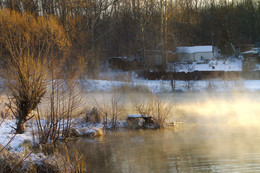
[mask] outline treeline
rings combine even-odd
[[[92,74],[98,70],[103,59],[112,56],[128,56],[136,54],[141,51],[149,49],[165,50],[175,50],[176,46],[211,45],[218,46],[221,50],[223,54],[232,54],[234,49],[242,45],[255,45],[260,43],[260,2],[257,0],[0,0],[0,7],[8,9],[12,12],[22,13],[33,17],[37,21],[44,19],[49,22],[50,17],[56,24],[57,28],[62,27],[58,33],[67,37],[58,41],[55,36],[55,46],[49,45],[53,49],[47,53],[60,50],[58,45],[63,40],[70,43],[61,44],[66,46],[66,52],[60,53],[59,56],[67,56],[67,68],[71,68],[76,59],[86,59],[88,72]],[[6,51],[6,44],[3,44],[3,36],[1,35],[2,40],[1,45],[1,56],[6,55],[10,51]],[[26,28],[34,27],[29,21],[20,21]],[[45,49],[50,48],[37,42],[38,47]],[[19,18],[15,18],[13,22],[19,22]],[[46,28],[51,30],[51,24],[50,28]]]

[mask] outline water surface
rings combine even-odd
[[[259,115],[260,109],[258,93],[233,95],[227,94],[213,94],[209,97],[202,94],[181,95],[175,96],[174,111],[175,115],[171,115],[172,120],[177,117],[184,122],[182,127],[160,130],[121,130],[108,132],[104,137],[90,139],[85,138],[75,141],[71,144],[85,156],[87,165],[87,172],[186,172],[260,172],[260,138]]]

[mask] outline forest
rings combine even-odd
[[[30,47],[30,52],[34,51],[34,55],[40,56],[61,58],[65,59],[63,64],[67,64],[66,70],[75,70],[73,64],[80,62],[86,62],[85,72],[91,76],[95,76],[99,71],[102,64],[107,58],[115,56],[128,56],[135,55],[145,50],[175,51],[177,46],[212,45],[218,47],[223,55],[230,55],[234,53],[234,48],[238,48],[242,50],[249,45],[255,46],[259,46],[260,40],[260,2],[257,0],[0,0],[0,7],[1,9],[0,18],[0,50],[1,60],[18,53],[25,52],[20,50]]]

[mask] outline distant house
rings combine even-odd
[[[239,58],[241,58],[243,63],[243,71],[250,71],[259,70],[260,60],[260,48],[253,48],[253,49],[249,51],[243,52],[239,55]]]
[[[203,61],[208,61],[213,59],[214,55],[213,50],[213,46],[194,46],[190,47],[176,47],[176,53],[178,58],[180,62],[186,62]]]

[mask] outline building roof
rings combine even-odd
[[[207,52],[212,52],[213,49],[212,46],[193,46],[191,47],[176,47],[176,52],[179,53],[192,53]]]
[[[246,55],[255,55],[259,57],[260,57],[260,48],[253,48],[252,50],[248,51],[247,51],[240,53],[239,57],[240,55],[240,59],[241,58]]]

